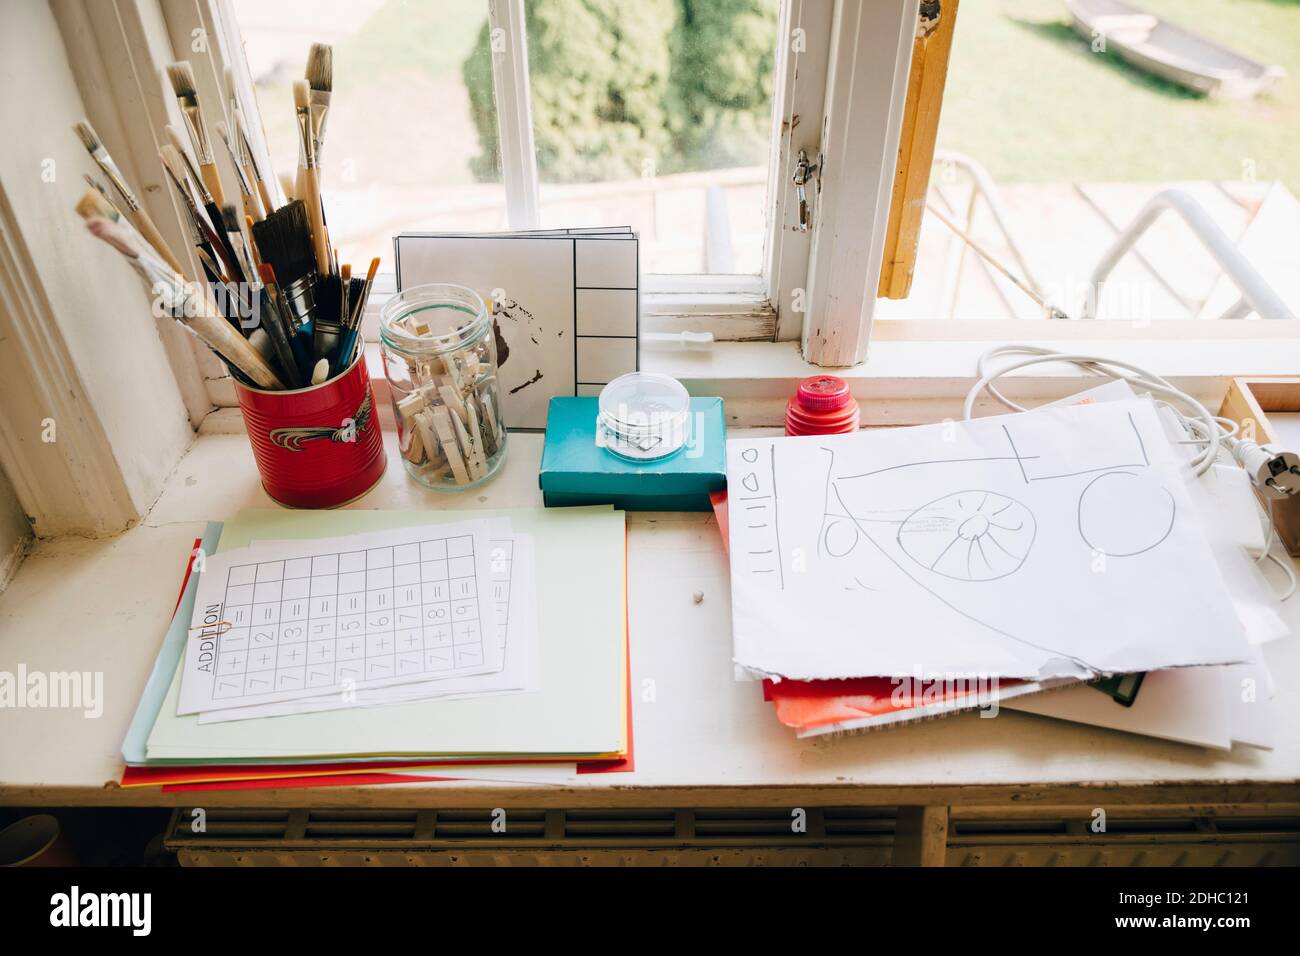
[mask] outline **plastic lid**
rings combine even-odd
[[[598,397],[599,418],[598,440],[611,451],[623,457],[643,460],[661,457],[674,453],[685,443],[689,429],[690,395],[682,384],[669,376],[654,373],[634,372],[619,376],[604,387]]]
[[[806,409],[818,411],[828,411],[844,407],[853,400],[847,383],[839,378],[827,375],[808,377],[800,382],[796,394],[797,403]]]

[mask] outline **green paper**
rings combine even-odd
[[[202,762],[349,757],[357,755],[432,756],[572,756],[576,758],[622,753],[625,749],[626,697],[625,526],[623,513],[605,507],[545,511],[540,509],[431,512],[245,510],[226,523],[218,551],[242,547],[255,540],[328,537],[416,525],[499,517],[509,518],[514,529],[534,537],[543,686],[539,692],[453,700],[446,699],[199,725],[197,716],[176,716],[181,670],[175,674],[147,744],[149,763]]]

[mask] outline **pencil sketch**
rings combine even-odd
[[[1000,667],[1007,676],[1043,678],[1234,661],[1237,620],[1202,537],[1185,516],[1175,461],[1156,444],[1163,435],[1154,408],[1135,402],[1077,411],[1071,409],[922,429],[808,439],[744,439],[729,444],[728,475],[732,499],[733,610],[739,662],[762,672],[801,679],[907,672],[920,660],[926,667]],[[1176,632],[1150,623],[1168,609],[1152,595],[1185,589],[1196,578],[1196,599],[1180,614]],[[1116,558],[1124,573],[1108,573],[1097,552]],[[817,639],[789,639],[816,630]]]
[[[897,540],[904,553],[922,566],[943,576],[964,581],[994,580],[1013,573],[1022,566],[1034,541],[1036,524],[1030,511],[1018,501],[992,491],[962,491],[945,496],[918,508],[898,527]]]
[[[837,475],[833,448],[820,447],[825,463],[821,525],[817,538],[817,555],[835,564],[847,560],[843,590],[870,592],[897,590],[901,583],[878,563],[882,556],[911,582],[960,615],[1018,643],[1060,656],[1090,670],[1097,670],[1085,661],[1030,640],[969,613],[963,606],[962,593],[942,594],[940,579],[967,584],[998,581],[1014,574],[1029,560],[1039,525],[1028,506],[1005,492],[988,488],[955,490],[917,506],[900,506],[891,499],[900,486],[891,481],[886,487],[872,480],[913,469],[934,470],[969,464],[1005,477],[1009,485],[1075,479],[1084,482],[1077,501],[1079,537],[1088,549],[1116,557],[1132,557],[1156,547],[1166,539],[1174,526],[1174,501],[1167,489],[1147,482],[1124,482],[1151,464],[1131,413],[1127,419],[1134,441],[1131,447],[1108,447],[1109,464],[1062,471],[1063,463],[1035,454],[1026,454],[1007,425],[999,426],[1007,445],[1007,455],[957,456],[895,463],[868,471]],[[755,471],[741,482],[747,491],[760,490]],[[758,449],[745,449],[744,460],[758,462]],[[919,573],[908,572],[900,560],[905,556]],[[954,480],[960,480],[962,470],[953,468]],[[863,542],[875,546],[862,551]]]
[[[821,529],[818,538],[819,555],[846,559],[864,540],[873,547],[854,558],[855,566],[844,589],[877,592],[883,588],[863,583],[864,565],[871,564],[877,578],[881,575],[875,561],[882,556],[911,583],[957,614],[1003,637],[1093,672],[1096,668],[1077,657],[1027,639],[972,614],[961,606],[960,595],[945,596],[937,589],[938,581],[926,582],[926,575],[964,583],[994,581],[1011,575],[1025,563],[1034,542],[1038,525],[1026,505],[1004,494],[989,490],[965,490],[952,492],[914,508],[883,508],[877,489],[854,487],[857,482],[903,469],[936,467],[958,463],[997,463],[1013,481],[1017,473],[1023,481],[1023,460],[1007,433],[1012,455],[923,460],[835,478],[834,450],[822,447],[827,456]],[[872,508],[850,508],[844,498],[856,494],[872,500]],[[919,567],[920,575],[908,571],[900,559],[904,556]],[[868,527],[893,529],[893,534],[872,534]],[[892,554],[890,545],[896,545],[900,555]]]
[[[740,518],[748,532],[764,532],[756,536],[756,544],[745,550],[751,574],[774,575],[777,588],[783,590],[785,585],[783,553],[780,544],[779,518],[775,477],[775,446],[770,446],[768,455],[761,460],[758,448],[747,448],[740,455],[746,467],[740,482],[742,493],[738,503],[745,513]]]
[[[1132,471],[1107,471],[1091,479],[1080,492],[1077,508],[1079,535],[1088,547],[1109,557],[1133,557],[1147,552],[1164,542],[1172,532],[1176,518],[1176,504],[1173,496],[1167,488],[1138,480],[1138,475]]]

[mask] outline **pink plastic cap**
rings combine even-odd
[[[827,375],[820,375],[804,379],[799,384],[796,395],[796,399],[799,405],[811,411],[830,411],[844,407],[853,400],[848,386],[842,379]]]

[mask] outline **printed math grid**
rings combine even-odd
[[[202,575],[183,679],[180,713],[215,710],[446,677],[489,673],[502,668],[502,651],[498,623],[502,600],[488,580],[489,560],[509,561],[509,552],[488,545],[486,534],[441,534],[431,527],[417,540],[394,544],[375,543],[383,534],[357,536],[355,549],[307,553],[312,542],[281,543],[269,548],[255,547],[210,557]],[[297,550],[299,554],[281,557],[279,552]]]

